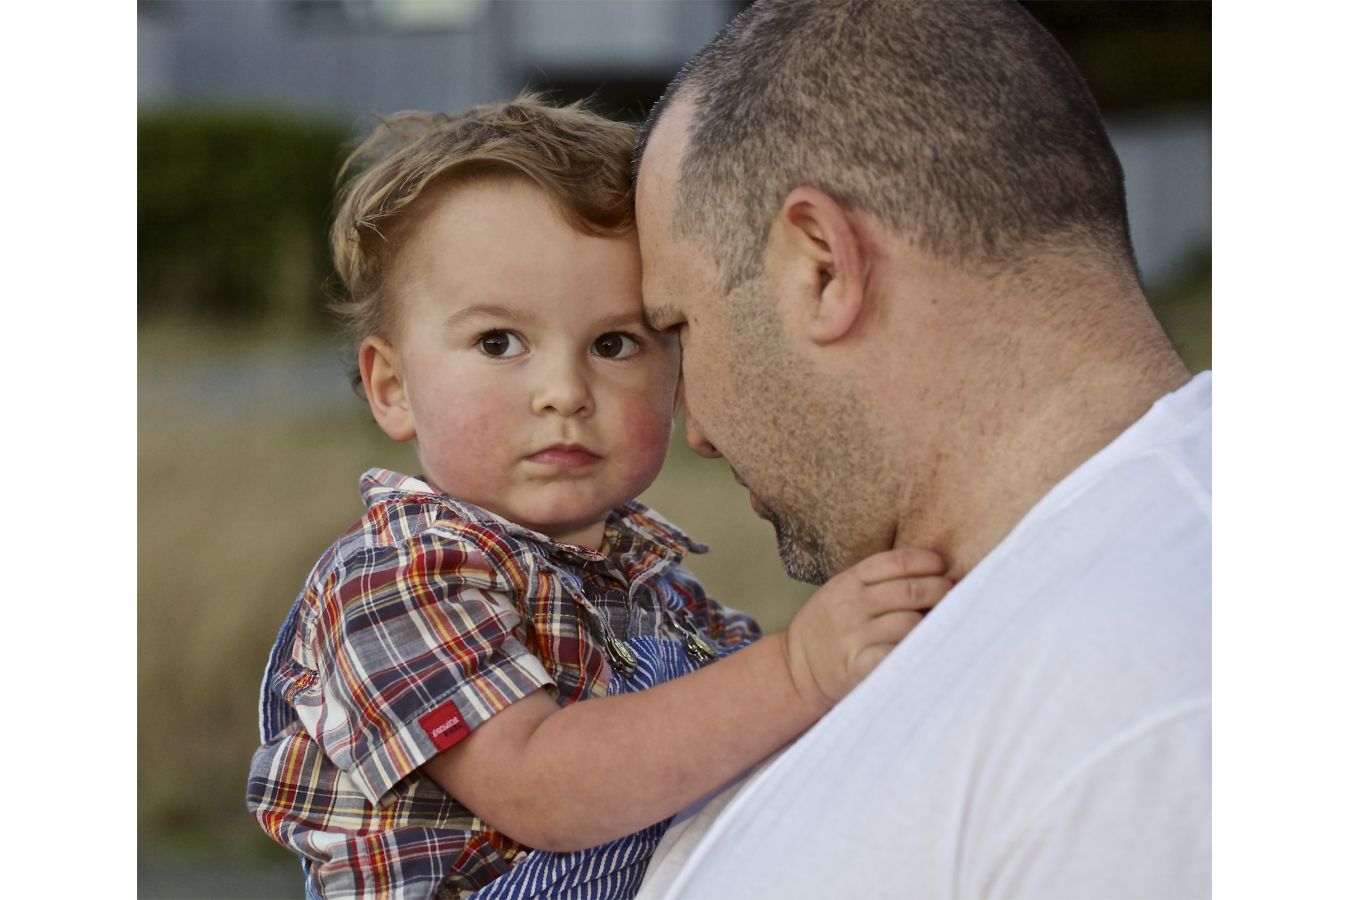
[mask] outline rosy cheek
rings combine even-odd
[[[662,403],[641,402],[632,404],[625,412],[624,421],[625,441],[632,455],[635,469],[654,479],[664,460],[669,443],[672,421],[671,409]]]
[[[468,404],[456,410],[452,410],[448,418],[450,425],[465,444],[478,445],[491,445],[497,443],[507,430],[507,420],[500,406],[494,403],[484,403],[480,401],[475,404]]]
[[[435,424],[433,435],[424,435],[423,448],[434,449],[425,460],[434,470],[431,475],[440,479],[440,487],[451,493],[476,494],[492,476],[494,463],[510,445],[505,420],[499,408],[489,404],[462,404],[456,408],[446,409]]]

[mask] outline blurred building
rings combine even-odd
[[[564,100],[595,95],[604,112],[636,118],[650,107],[676,69],[746,4],[719,0],[262,0],[142,0],[138,4],[138,101],[142,107],[164,104],[267,105],[334,117],[358,129],[369,126],[369,115],[408,108],[452,109],[513,96],[525,86],[547,89]],[[1207,253],[1210,237],[1210,122],[1207,110],[1159,115],[1136,113],[1107,121],[1125,170],[1135,244],[1145,279],[1153,284],[1171,274],[1196,251]]]
[[[672,74],[744,5],[733,2],[665,0],[512,0],[297,0],[157,2],[138,3],[139,103],[270,103],[347,118],[406,108],[454,109],[479,102],[510,98],[526,84],[581,96],[603,90],[605,99],[655,98]]]

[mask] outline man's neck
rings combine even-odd
[[[937,488],[905,524],[903,541],[934,548],[948,559],[951,577],[960,579],[989,554],[1052,488],[1138,421],[1158,399],[1182,386],[1191,377],[1179,360],[1143,367],[1119,364],[1092,368],[1087,375],[1047,384],[1038,392],[1010,399],[977,422],[967,423],[966,434],[957,438],[964,452],[942,455],[929,476]]]

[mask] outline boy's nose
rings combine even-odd
[[[537,414],[554,413],[565,417],[589,415],[595,407],[588,380],[576,364],[561,364],[549,367],[540,373],[540,379],[534,394],[533,411]]]

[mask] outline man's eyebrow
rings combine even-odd
[[[519,308],[495,304],[474,304],[459,310],[447,317],[443,324],[447,327],[456,326],[467,320],[478,318],[491,318],[524,321],[532,320],[535,316],[530,311]]]
[[[673,306],[666,304],[660,304],[652,306],[644,306],[643,317],[648,327],[655,331],[663,331],[680,316]]]

